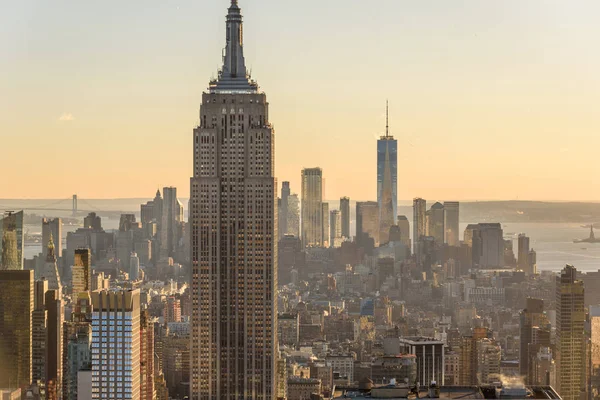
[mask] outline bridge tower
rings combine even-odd
[[[78,199],[76,194],[75,193],[72,197],[72,215],[75,217],[77,215],[78,207]]]

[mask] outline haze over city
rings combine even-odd
[[[254,0],[246,5],[245,54],[249,68],[269,97],[277,138],[276,177],[299,188],[301,168],[321,166],[327,183],[325,198],[369,199],[375,194],[375,140],[385,131],[385,100],[390,99],[390,130],[398,141],[398,199],[407,200],[417,196],[463,200],[600,200],[600,186],[592,184],[598,169],[600,78],[600,56],[593,49],[600,39],[599,4],[593,1],[412,2],[385,0],[376,2],[307,0],[299,3],[271,0]],[[13,171],[6,176],[0,198],[67,198],[73,191],[86,198],[149,197],[158,186],[173,185],[187,198],[191,161],[191,129],[197,124],[198,105],[208,77],[215,76],[220,64],[223,1],[119,2],[22,1],[6,3],[0,18],[0,92],[0,138],[5,149],[0,165]]]
[[[600,98],[599,3],[543,1],[337,1],[213,0],[68,2],[15,1],[1,10],[0,129],[2,180],[0,196],[0,400],[310,400],[523,399],[600,400],[600,192],[597,184],[600,113],[596,112]]]

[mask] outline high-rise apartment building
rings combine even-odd
[[[104,291],[95,291],[91,293],[93,310],[92,315],[92,399],[125,399],[140,400],[140,294],[137,290],[112,292]]]
[[[0,270],[0,388],[26,388],[31,383],[32,373],[32,312],[34,308],[34,272],[30,270]]]
[[[46,218],[42,218],[42,244],[48,244],[51,235],[55,244],[55,254],[58,259],[62,258],[62,220],[59,218],[50,219]],[[45,259],[47,256],[47,247],[42,247],[42,257]]]
[[[379,210],[379,241],[382,243],[387,243],[389,238],[389,231],[391,226],[394,225],[397,213],[397,142],[392,135],[389,134],[389,114],[387,104],[386,105],[386,131],[385,135],[381,136],[377,144],[377,199]]]
[[[351,238],[350,231],[350,199],[347,197],[341,197],[340,200],[341,224],[341,229],[342,229],[341,233],[343,237],[350,239]]]
[[[322,228],[323,220],[322,212],[323,210],[323,173],[321,168],[306,168],[302,170],[301,181],[302,181],[301,204],[301,210],[302,216],[301,220],[302,228],[302,240],[304,246],[323,246]]]
[[[267,96],[247,74],[243,52],[242,14],[236,0],[231,0],[226,23],[227,40],[222,69],[203,95],[200,110],[200,124],[194,131],[194,175],[191,179],[191,224],[192,292],[193,297],[191,355],[191,399],[274,399],[277,347],[276,332],[277,304],[275,300],[277,261],[276,180],[274,176],[274,132],[269,120]],[[320,244],[322,199],[318,199],[316,229],[311,231],[315,237],[305,237]],[[307,194],[303,184],[303,197]]]
[[[447,201],[443,203],[444,215],[445,243],[449,246],[457,247],[460,246],[459,231],[459,202],[453,201]]]
[[[91,261],[91,250],[88,248],[83,248],[81,249],[76,249],[74,255],[74,264],[72,268],[72,281],[73,293],[75,297],[80,293],[83,292],[91,291],[92,274]]]
[[[279,225],[278,229],[279,235],[280,240],[284,235],[288,234],[288,211],[289,197],[291,193],[290,186],[290,182],[285,181],[282,182],[281,197],[281,206],[279,210]]]
[[[24,241],[23,220],[24,216],[23,211],[16,212],[6,211],[0,223],[0,270],[23,270],[23,249]]]
[[[415,198],[413,201],[413,254],[420,254],[419,249],[420,238],[427,235],[426,212],[426,207],[427,205],[426,200],[419,198]]]
[[[372,241],[372,245],[376,247],[379,246],[380,241],[379,240],[380,227],[379,220],[379,208],[377,202],[356,202],[356,239],[359,246],[364,247],[369,247],[369,242]]]
[[[556,339],[557,361],[557,389],[562,398],[566,400],[579,399],[583,383],[585,363],[584,352],[584,326],[585,322],[584,289],[583,281],[576,279],[577,271],[575,267],[567,265],[556,278]]]

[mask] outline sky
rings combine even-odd
[[[279,181],[290,180],[293,192],[300,192],[301,168],[322,166],[326,181],[325,198],[376,199],[376,139],[385,131],[385,101],[389,99],[391,132],[398,141],[398,197],[400,201],[419,197],[442,200],[577,200],[600,201],[599,166],[600,144],[600,24],[596,23],[600,10],[599,1],[519,0],[488,1],[474,0],[324,0],[238,0],[245,19],[245,60],[270,102],[270,119],[276,130],[276,175]],[[229,0],[19,1],[1,0],[0,27],[0,198],[66,198],[76,193],[83,198],[153,197],[157,187],[178,186],[181,197],[187,197],[192,169],[192,131],[198,120],[201,95],[218,70],[225,41],[225,15]]]

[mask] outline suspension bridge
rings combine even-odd
[[[123,211],[111,210],[104,210],[95,206],[88,201],[80,198],[75,194],[72,197],[65,199],[54,200],[48,203],[36,204],[25,204],[17,205],[16,202],[11,201],[12,205],[0,204],[0,210],[9,210],[38,211],[53,211],[70,212],[73,217],[83,214],[94,212],[117,213],[123,213]],[[31,200],[27,200],[26,203],[31,203]],[[81,204],[84,208],[79,208]]]

